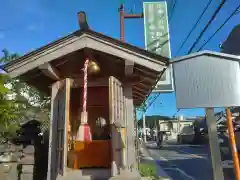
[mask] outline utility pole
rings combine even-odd
[[[154,133],[156,134],[155,139],[156,137],[155,141],[157,141],[158,135],[158,128],[159,120],[157,119],[155,119],[155,128],[156,128]]]
[[[143,18],[143,13],[139,14],[126,14],[124,11],[124,4],[122,3],[121,2],[119,10],[120,16],[120,39],[123,43],[125,40],[125,31],[124,20],[127,19],[136,19]],[[146,131],[145,116],[145,111],[143,111],[143,134],[144,142],[146,142]]]
[[[143,18],[143,13],[141,14],[126,14],[124,11],[124,4],[121,4],[119,9],[120,15],[120,40],[124,42],[125,41],[125,37],[124,24],[124,20],[127,19],[136,19]]]
[[[179,116],[178,119],[177,132],[179,136],[180,134],[180,120],[181,116]]]
[[[143,141],[146,143],[147,142],[146,137],[146,128],[145,115],[145,111],[143,114],[143,133],[142,131],[143,135]]]
[[[177,127],[177,143],[180,144],[181,144],[181,140],[180,131],[180,121],[183,120],[183,116],[178,116],[177,119],[178,120]]]

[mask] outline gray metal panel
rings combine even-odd
[[[223,53],[216,52],[207,50],[203,50],[205,51],[196,52],[188,55],[177,57],[171,60],[171,64],[172,64],[176,63],[180,61],[190,60],[196,57],[201,56],[210,56],[219,58],[223,58],[227,60],[240,61],[240,57],[239,56]]]
[[[230,61],[223,57],[219,56],[207,56],[204,55],[200,56],[196,56],[186,60],[179,61],[173,64],[175,84],[176,94],[177,108],[188,108],[223,107],[240,106],[240,78],[239,63],[236,61]]]

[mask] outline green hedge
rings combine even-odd
[[[157,169],[155,164],[152,164],[142,163],[140,164],[139,165],[139,171],[141,176],[144,177],[151,177],[151,179],[157,179]]]

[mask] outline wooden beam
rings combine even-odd
[[[135,89],[133,89],[133,93],[135,93],[144,97],[146,96],[144,95],[148,94],[146,92],[142,92]]]
[[[151,83],[155,83],[158,76],[157,74],[154,75],[148,72],[142,72],[145,70],[141,70],[141,71],[135,69],[134,72],[134,76],[141,77],[141,81],[147,81]]]
[[[123,78],[119,78],[121,81],[122,79],[122,82],[134,85],[137,85],[139,83],[149,84],[151,86],[156,83],[156,80],[148,77],[138,76],[135,74],[131,76],[127,76]]]
[[[134,104],[140,104],[145,100],[139,99],[139,97],[133,96],[133,100]]]
[[[156,79],[154,79],[147,77],[141,77],[139,81],[132,84],[134,84],[134,85],[139,83],[150,84],[151,85],[156,84]]]
[[[103,86],[108,86],[108,78],[106,77],[102,77],[104,78],[98,78],[94,80],[89,79],[88,83],[88,87],[92,87]],[[83,80],[82,78],[78,78],[76,79],[72,79],[72,88],[84,87],[83,86]]]
[[[147,98],[144,96],[146,95],[139,93],[141,92],[134,91],[133,94],[134,95],[141,97],[143,99]]]
[[[140,92],[146,94],[148,93],[148,89],[140,88],[136,86],[133,86],[133,90],[139,91]]]
[[[142,103],[142,101],[136,100],[133,101],[135,107],[136,106],[140,106]]]
[[[85,48],[89,48],[118,57],[122,59],[127,59],[127,60],[135,62],[141,66],[143,66],[150,70],[155,71],[160,73],[166,66],[168,62],[167,58],[161,58],[158,56],[153,56],[146,53],[142,53],[145,51],[138,51],[134,48],[128,48],[115,43],[109,41],[106,37],[106,39],[97,35],[83,34],[79,36],[73,34],[61,39],[44,47],[37,51],[35,51],[26,56],[23,56],[19,58],[17,63],[9,63],[5,68],[9,75],[9,76],[13,78],[21,75],[39,66],[39,64],[46,63],[69,54],[80,50]]]
[[[146,76],[146,75],[154,79],[156,79],[159,73],[157,73],[151,72],[148,68],[148,70],[145,68],[134,67],[136,73],[140,73]]]
[[[133,93],[132,97],[133,95],[133,99],[136,99],[142,101],[142,99],[140,97]]]
[[[132,75],[133,73],[134,66],[134,62],[133,61],[125,60],[125,75],[128,76]]]
[[[60,78],[60,74],[57,69],[53,67],[50,63],[47,63],[43,64],[37,67],[44,73],[44,74],[54,80],[59,80]]]
[[[140,82],[139,84],[138,82],[138,86],[140,86],[147,90],[151,87],[150,86],[145,84],[145,83]]]

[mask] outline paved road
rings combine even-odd
[[[212,166],[211,163],[210,152],[208,146],[204,145],[198,145],[194,146],[186,145],[177,145],[171,144],[173,145],[166,144],[160,149],[156,149],[156,144],[153,142],[147,144],[148,150],[150,154],[154,159],[159,160],[159,162],[162,167],[168,174],[171,177],[175,180],[213,180]],[[226,180],[233,180],[233,178],[225,177]]]

